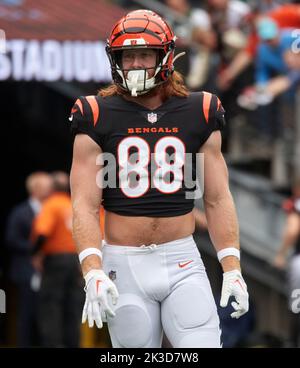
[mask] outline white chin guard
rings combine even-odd
[[[148,91],[149,90],[155,86],[155,76],[149,79],[148,80],[149,75],[147,71],[144,69],[139,69],[135,70],[131,70],[128,72],[126,81],[122,71],[118,71],[123,80],[122,86],[130,91],[131,91],[131,95],[135,97],[141,94],[147,93]]]

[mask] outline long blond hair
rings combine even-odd
[[[178,71],[174,71],[167,81],[153,89],[153,94],[154,93],[157,93],[157,88],[162,95],[164,100],[172,96],[182,97],[186,97],[190,94],[188,90],[184,83],[183,77]],[[129,93],[123,90],[122,88],[115,84],[112,84],[107,87],[99,90],[97,96],[106,97],[117,95],[124,95]],[[150,90],[149,94],[152,93]]]

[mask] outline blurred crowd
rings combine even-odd
[[[7,329],[11,329],[15,325],[11,339],[17,347],[67,347],[72,348],[81,346],[83,332],[81,328],[81,317],[84,301],[84,282],[81,271],[76,247],[72,235],[72,210],[69,181],[69,175],[61,170],[50,173],[40,171],[31,173],[26,179],[25,186],[29,197],[13,208],[7,218],[5,236],[5,243],[8,265],[7,269],[8,291],[10,298],[10,309],[16,312],[13,319],[10,313]],[[101,224],[102,234],[104,230],[104,211],[101,206]]]
[[[15,307],[16,311],[16,344],[20,347],[40,346],[47,347],[78,347],[80,342],[80,325],[81,315],[84,299],[83,283],[75,245],[72,236],[72,219],[71,202],[69,190],[69,176],[63,172],[54,172],[50,174],[43,172],[34,172],[26,179],[26,187],[28,194],[28,199],[13,208],[7,220],[6,237],[6,244],[10,261],[9,274],[9,279],[16,291]]]

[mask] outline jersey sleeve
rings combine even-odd
[[[206,92],[202,92],[202,115],[204,122],[205,128],[202,139],[201,145],[204,144],[211,134],[214,131],[223,129],[225,125],[225,110],[222,105],[220,100],[216,95]]]
[[[222,105],[220,99],[215,95],[213,95],[212,100],[212,108],[211,119],[211,123],[213,127],[213,130],[222,130],[224,127],[226,123],[225,120],[225,110]]]
[[[97,100],[95,96],[86,96],[88,97],[80,96],[75,102],[71,110],[69,120],[71,123],[71,132],[73,139],[76,134],[86,134],[92,138],[97,144],[101,146],[101,141],[99,135],[96,130],[96,128],[99,118],[99,105]]]

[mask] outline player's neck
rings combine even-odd
[[[147,95],[149,94],[138,96],[139,97],[134,97],[127,95],[122,96],[127,100],[132,101],[141,105],[150,110],[154,110],[156,109],[163,104],[164,101],[162,95],[159,93],[151,95],[153,94]]]

